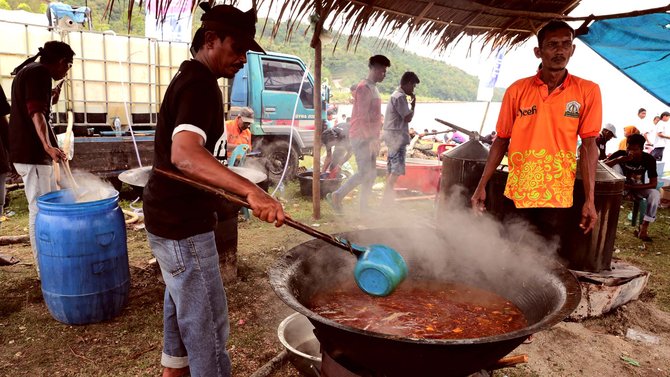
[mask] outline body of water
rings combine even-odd
[[[444,120],[468,130],[480,132],[481,135],[486,135],[495,130],[501,103],[496,101],[489,104],[487,109],[487,102],[443,102],[439,103],[417,103],[413,120],[410,124],[417,132],[422,132],[424,129],[442,131],[449,128],[434,120],[437,118]],[[618,138],[608,141],[606,150],[608,154],[612,153],[618,150],[619,141],[623,139],[623,130],[618,128],[617,133]],[[341,120],[342,113],[351,116],[352,104],[339,104],[337,118]],[[670,168],[670,152],[666,152],[663,159],[667,167],[666,170]],[[382,106],[382,114],[385,114],[386,102]]]
[[[487,112],[487,102],[443,102],[439,103],[417,103],[416,105],[414,118],[410,124],[417,132],[422,132],[424,129],[442,131],[447,129],[448,127],[436,121],[435,118],[441,119],[466,129],[479,132],[484,135],[494,131],[500,109],[501,103],[496,101],[489,104]],[[352,104],[339,104],[337,118],[341,120],[342,114],[351,115],[352,108]],[[386,103],[382,104],[382,114],[385,113]]]

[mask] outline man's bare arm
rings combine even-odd
[[[585,234],[592,230],[597,220],[597,212],[595,208],[594,191],[596,170],[599,152],[595,141],[595,137],[591,137],[583,139],[580,149],[580,156],[579,161],[585,198],[585,202],[582,208],[582,214],[580,223],[580,227],[583,229]]]
[[[256,185],[225,167],[210,153],[204,147],[204,139],[194,132],[184,131],[178,133],[174,136],[171,151],[171,163],[185,175],[196,180],[225,190],[243,197],[248,201],[255,216],[266,222],[274,223],[278,226],[283,225],[284,217],[282,205],[268,194]]]
[[[49,128],[50,127],[47,123],[43,113],[39,112],[33,113],[31,118],[37,133],[39,139],[41,143],[43,148],[50,157],[56,162],[60,161],[65,160],[66,156],[65,153],[56,146],[51,145],[51,142],[49,138],[49,133],[52,132]]]
[[[486,185],[499,165],[508,150],[510,139],[498,137],[492,144],[482,176],[476,189],[471,199],[472,208],[478,211],[482,211],[485,209],[484,204],[486,197]]]

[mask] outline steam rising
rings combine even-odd
[[[448,280],[480,287],[497,287],[497,293],[507,297],[519,294],[514,289],[519,284],[512,284],[507,289],[506,282],[524,279],[530,281],[547,273],[558,264],[558,240],[548,241],[537,233],[531,225],[520,219],[502,223],[489,214],[477,214],[465,205],[469,201],[457,187],[449,197],[444,207],[436,210],[441,211],[439,224],[435,219],[435,213],[409,214],[403,204],[398,204],[393,208],[382,208],[379,215],[365,219],[365,227],[377,230],[373,235],[362,236],[354,233],[346,239],[364,246],[376,243],[388,245],[398,251],[405,259],[408,264],[409,273],[408,278],[420,278]],[[321,283],[340,284],[352,280],[356,258],[341,250],[319,243],[320,248],[311,252],[320,255],[328,253],[339,258],[322,258],[310,266],[316,270],[309,271],[310,277],[317,277],[311,284],[314,292],[326,287]],[[357,222],[354,218],[344,218],[344,222]]]
[[[79,203],[84,202],[89,202],[108,198],[114,195],[115,189],[111,184],[90,173],[78,170],[73,171],[74,182],[62,176],[60,181],[58,182],[61,188],[73,190],[75,202]]]

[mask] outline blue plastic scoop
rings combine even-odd
[[[355,280],[360,289],[373,296],[388,296],[402,282],[407,275],[407,266],[401,255],[391,247],[381,244],[373,244],[366,247],[354,244],[345,239],[324,233],[286,216],[285,224],[289,226],[330,244],[348,251],[358,258],[354,271]],[[154,171],[170,178],[214,194],[243,207],[250,208],[249,204],[242,197],[191,179],[178,172],[163,170],[155,167]]]

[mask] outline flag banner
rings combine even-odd
[[[158,7],[158,3],[162,4],[163,0],[146,0],[146,6],[145,29],[145,36],[151,38],[163,41],[184,42],[191,42],[192,35],[192,29],[191,0],[173,0],[169,7],[164,13],[165,19],[162,19],[163,13],[157,15]]]
[[[503,51],[499,47],[494,61],[493,66],[488,74],[480,77],[477,95],[477,101],[492,101],[495,85],[497,81],[501,66],[504,55]]]

